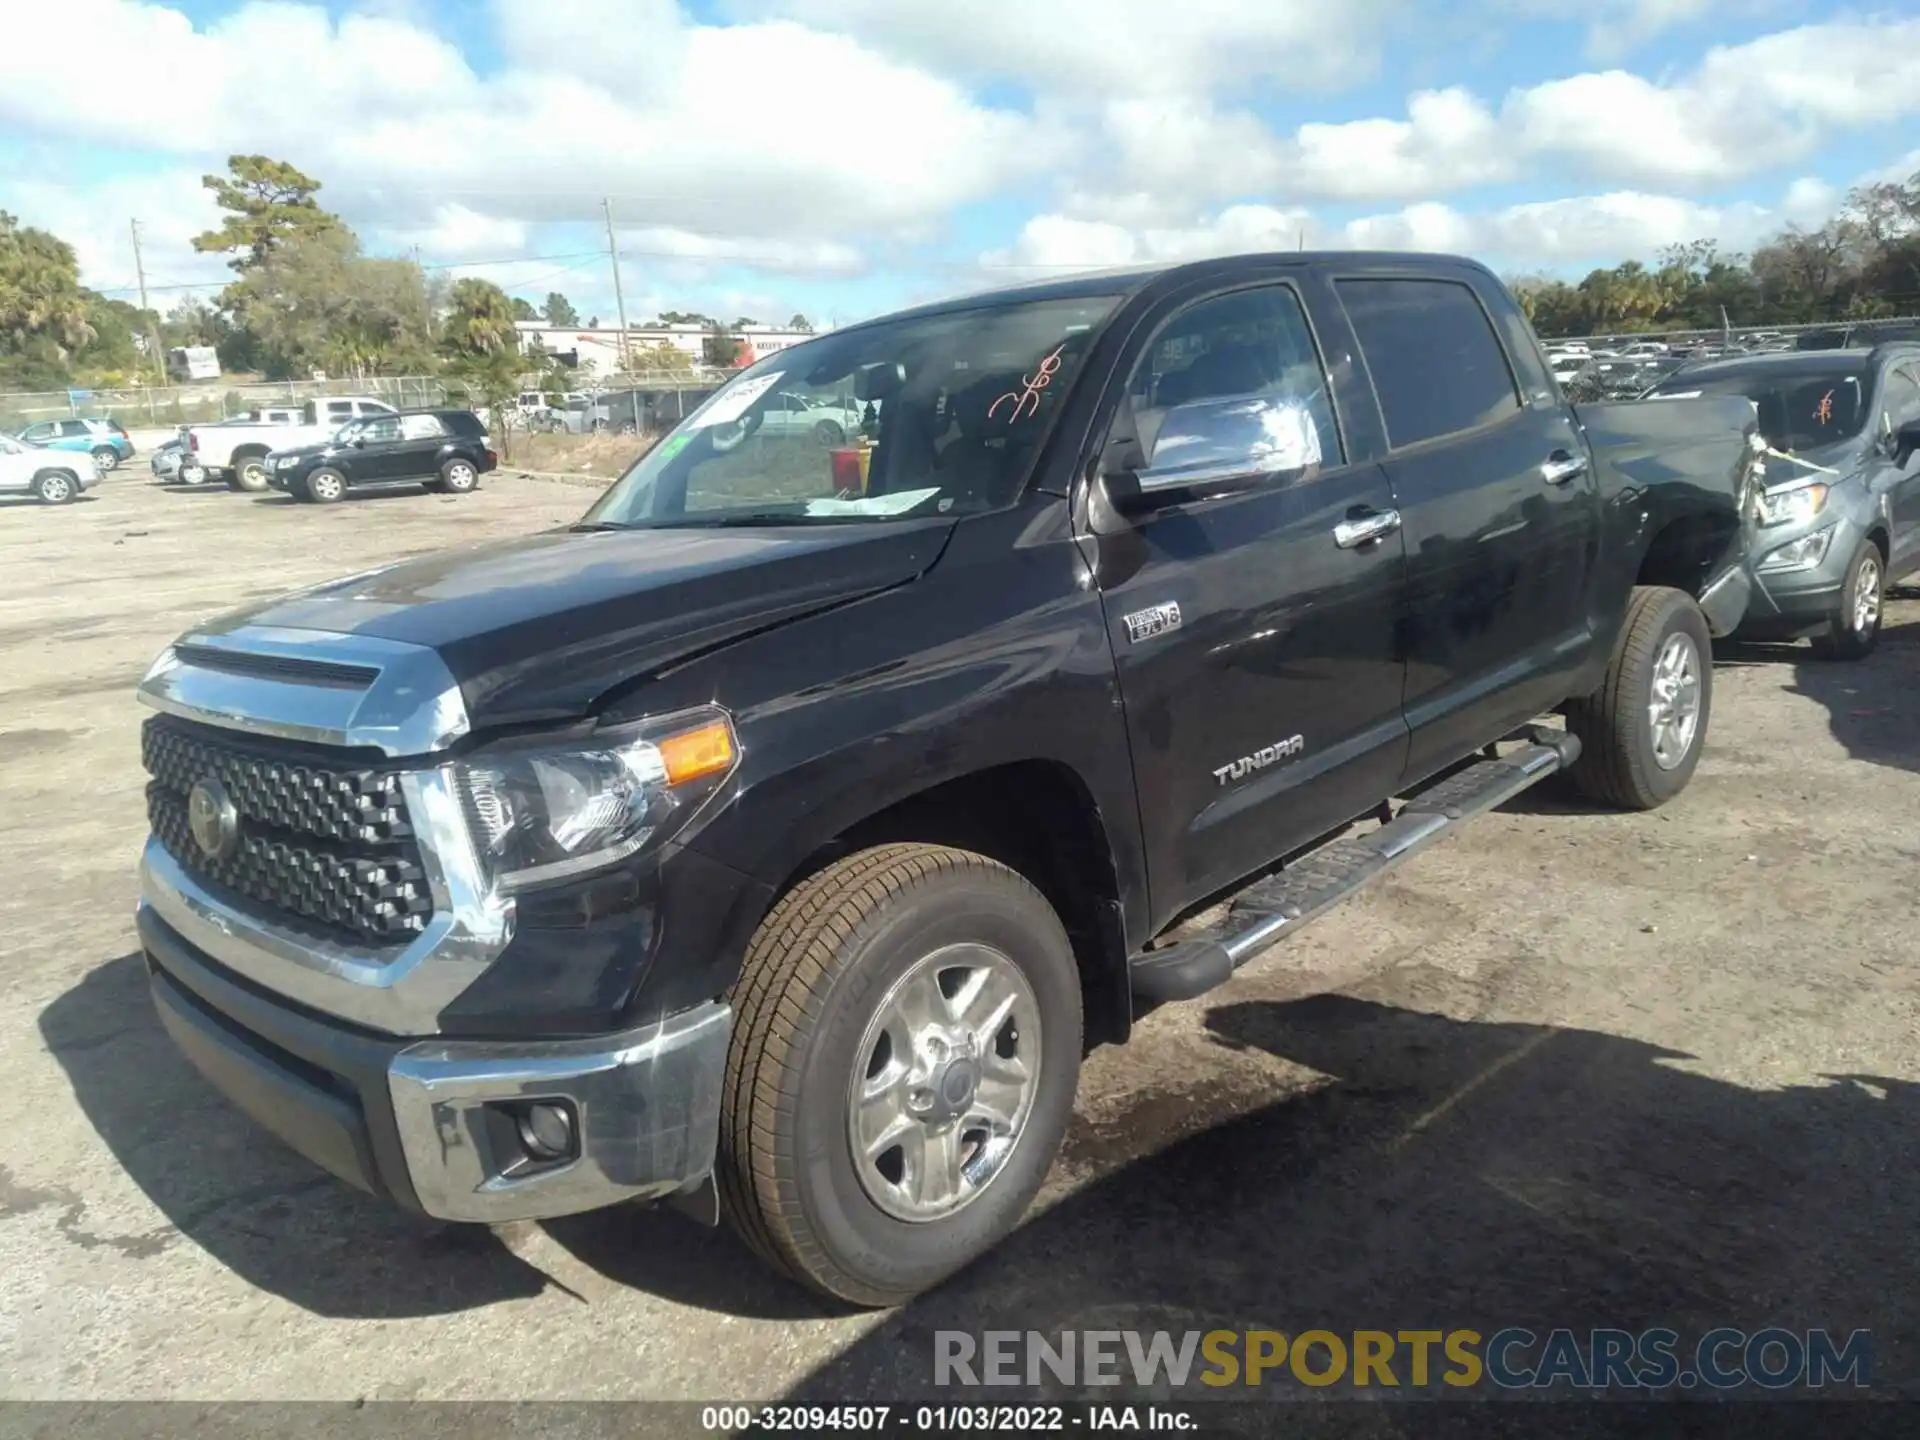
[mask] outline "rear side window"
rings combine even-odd
[[[419,414],[400,416],[400,427],[402,437],[408,440],[422,440],[441,437],[445,432],[439,420],[432,414]]]
[[[1490,423],[1521,408],[1512,370],[1489,317],[1469,286],[1453,281],[1401,279],[1337,280],[1336,285],[1374,382],[1391,446],[1397,449]]]
[[[469,412],[457,412],[441,417],[442,421],[453,434],[472,438],[484,435],[484,427],[477,416]]]

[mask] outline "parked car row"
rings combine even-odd
[[[89,455],[97,472],[111,471],[135,455],[135,448],[120,422],[110,419],[75,417],[31,423],[12,437],[28,447]]]

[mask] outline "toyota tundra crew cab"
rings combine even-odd
[[[965,1264],[1018,1224],[1058,1148],[1086,1048],[1122,1040],[1145,1008],[1207,992],[1345,896],[1468,819],[1558,771],[1602,804],[1645,810],[1674,797],[1694,773],[1711,717],[1711,640],[1743,619],[1757,439],[1743,398],[1568,406],[1512,298],[1485,268],[1447,257],[1281,254],[1077,278],[926,307],[820,336],[744,370],[654,447],[573,526],[367,572],[208,622],[165,650],[141,685],[150,826],[138,923],[159,1015],[182,1051],[242,1110],[337,1177],[434,1218],[497,1223],[655,1199],[731,1225],[772,1265],[844,1302],[897,1303]],[[863,417],[857,435],[765,423],[769,406],[790,398]]]

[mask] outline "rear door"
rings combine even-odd
[[[437,472],[449,438],[445,427],[437,416],[430,414],[410,414],[398,417],[400,437],[394,448],[394,458],[387,472],[387,478],[418,478],[431,476]]]
[[[1388,447],[1385,467],[1404,521],[1408,579],[1401,631],[1407,663],[1405,709],[1412,736],[1407,781],[1416,781],[1559,701],[1594,642],[1587,596],[1599,537],[1597,490],[1584,438],[1550,382],[1521,384],[1540,364],[1537,354],[1517,359],[1511,349],[1526,333],[1515,315],[1511,326],[1495,324],[1511,305],[1484,272],[1463,266],[1458,270],[1338,276],[1334,282],[1377,396]]]
[[[1393,633],[1403,566],[1391,491],[1371,454],[1356,459],[1296,283],[1277,279],[1163,304],[1123,362],[1128,377],[1101,445],[1101,470],[1160,468],[1195,446],[1224,409],[1257,414],[1274,439],[1214,443],[1206,459],[1262,477],[1252,487],[1204,499],[1205,490],[1098,526],[1096,565],[1127,716],[1156,925],[1350,818],[1355,807],[1392,792],[1405,760],[1406,731],[1399,712],[1403,675]],[[1378,538],[1364,541],[1352,526],[1371,523]]]

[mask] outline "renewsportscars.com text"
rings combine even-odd
[[[1484,1334],[1473,1329],[1244,1331],[935,1332],[934,1384],[945,1386],[1125,1385],[1179,1389],[1193,1383],[1216,1388],[1282,1385],[1423,1388],[1427,1387],[1638,1391],[1764,1389],[1862,1389],[1871,1385],[1872,1347],[1868,1331],[1717,1328],[1688,1339],[1672,1329],[1533,1330],[1511,1326]]]

